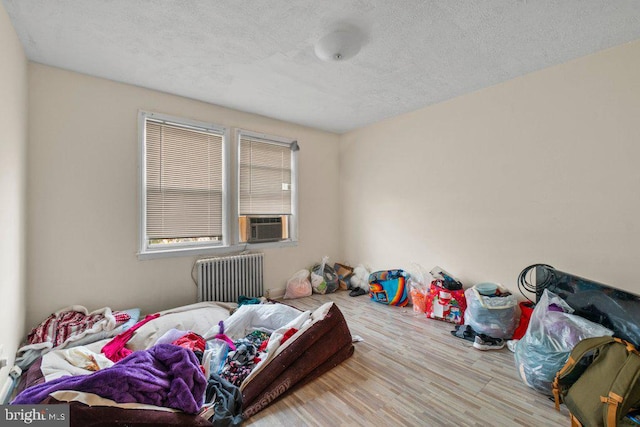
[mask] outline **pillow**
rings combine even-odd
[[[110,331],[111,333],[110,337],[113,337],[127,330],[137,323],[140,319],[140,312],[141,312],[140,308],[134,308],[126,310],[121,310],[126,313],[130,316],[128,321]]]
[[[159,338],[171,329],[175,329],[194,332],[200,335],[204,335],[212,326],[229,317],[231,305],[215,302],[203,302],[200,303],[179,307],[161,312],[159,317],[148,322],[135,331],[134,335],[128,342],[126,347],[132,351],[143,350],[153,346]]]
[[[129,320],[121,325],[111,330],[105,331],[103,330],[92,334],[88,334],[81,338],[73,341],[64,347],[69,348],[80,346],[83,346],[102,340],[113,337],[125,331],[137,323],[140,316],[140,308],[132,308],[125,310],[118,310],[123,311],[130,316]]]

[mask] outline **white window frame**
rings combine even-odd
[[[292,212],[289,219],[289,238],[276,242],[254,243],[241,243],[241,245],[257,249],[278,246],[287,246],[296,245],[298,240],[298,149],[292,149],[291,182],[292,189],[291,200],[291,208]],[[235,188],[240,189],[240,142],[242,135],[278,145],[286,146],[291,148],[294,143],[297,148],[297,142],[295,139],[282,137],[240,129],[236,129],[235,146],[235,165],[236,173]],[[234,215],[235,220],[234,225],[233,236],[239,238],[238,224],[240,199],[239,194],[239,190],[236,190],[235,201],[234,206],[235,210]]]
[[[138,256],[140,260],[168,257],[200,255],[222,255],[247,250],[294,246],[298,244],[298,150],[292,150],[292,213],[289,219],[289,239],[275,242],[251,243],[241,243],[238,224],[239,200],[239,155],[241,134],[291,146],[298,143],[292,139],[237,129],[233,129],[211,123],[177,117],[165,114],[139,110],[138,120],[139,160],[138,158],[139,178],[138,192],[139,196],[139,247]],[[146,119],[162,121],[184,127],[190,127],[198,130],[211,131],[225,135],[222,150],[223,179],[222,222],[223,238],[221,243],[207,242],[193,242],[162,245],[149,245],[147,236],[146,203]]]

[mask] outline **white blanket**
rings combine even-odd
[[[113,362],[100,353],[100,349],[110,340],[104,340],[84,346],[80,346],[68,349],[61,349],[53,350],[47,353],[42,357],[40,369],[46,382],[57,378],[65,376],[86,375],[101,369],[112,366]]]

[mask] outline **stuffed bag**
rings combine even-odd
[[[403,307],[407,305],[409,301],[409,297],[407,287],[407,282],[409,275],[404,271],[400,269],[394,270],[380,271],[370,274],[369,279],[370,297],[375,301],[384,304]]]
[[[467,305],[463,288],[457,289],[446,289],[444,280],[436,279],[431,282],[430,286],[425,298],[425,309],[426,317],[444,321],[460,325],[464,323],[464,315]]]

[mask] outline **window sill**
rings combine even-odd
[[[245,244],[238,244],[230,246],[210,247],[199,247],[177,248],[149,250],[144,252],[137,253],[138,260],[148,260],[153,259],[208,255],[213,256],[223,256],[246,251],[255,250],[297,246],[297,240],[285,240],[285,241]]]

